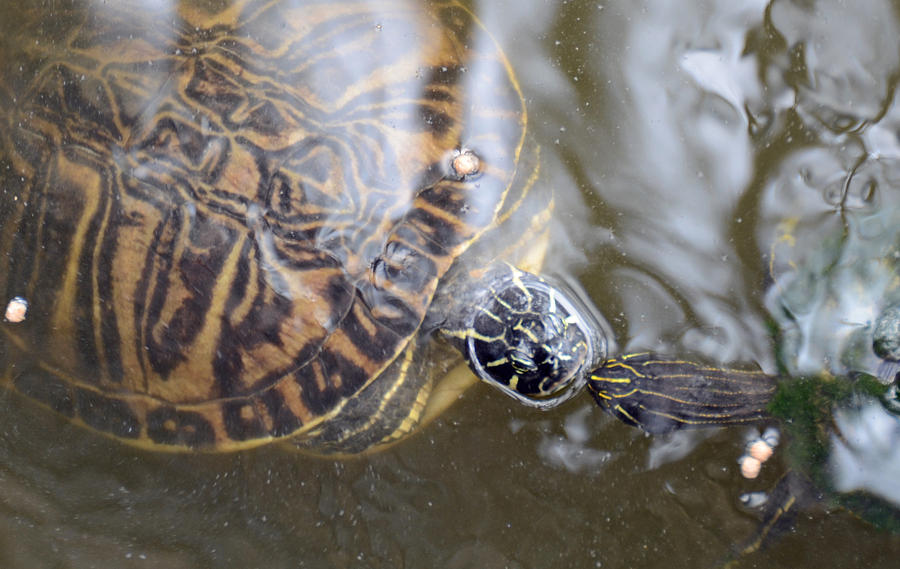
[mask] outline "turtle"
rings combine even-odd
[[[505,55],[472,12],[456,1],[296,2],[244,0],[233,3],[69,3],[56,7],[51,19],[43,8],[29,7],[0,25],[0,300],[10,300],[0,331],[0,385],[94,431],[152,451],[226,452],[282,441],[314,454],[355,454],[376,450],[403,439],[441,412],[457,396],[448,371],[463,358],[474,375],[526,404],[549,409],[580,392],[591,370],[612,370],[610,331],[580,294],[558,280],[540,275],[555,201],[541,178],[540,146],[534,141],[521,88]],[[616,407],[644,425],[636,409],[656,410],[662,399],[673,403],[664,413],[678,425],[758,421],[766,395],[749,397],[743,386],[723,399],[727,411],[705,421],[686,419],[711,402],[709,386],[736,378],[772,392],[763,374],[734,374],[686,361],[653,357],[656,372],[639,378],[692,378],[686,399],[672,396],[674,380],[635,390]]]
[[[608,331],[562,281],[540,276],[554,204],[552,190],[541,178],[540,148],[531,134],[522,91],[507,58],[474,14],[457,1],[293,2],[242,0],[231,3],[71,2],[53,9],[30,7],[0,25],[0,287],[12,317],[0,322],[0,384],[89,429],[142,448],[160,451],[233,451],[281,441],[318,454],[358,454],[402,440],[456,399],[459,388],[442,385],[454,365],[464,358],[476,376],[539,408],[558,404],[579,391],[587,372],[607,356]]]
[[[78,1],[58,8],[52,18],[36,7],[0,28],[0,289],[9,301],[0,330],[0,385],[97,432],[145,449],[164,451],[236,451],[282,440],[313,454],[350,455],[377,450],[401,440],[441,412],[478,378],[527,405],[548,410],[577,395],[612,349],[611,328],[577,286],[539,273],[546,249],[554,204],[552,188],[542,181],[540,150],[530,131],[523,94],[507,58],[474,14],[457,1],[295,2],[244,0],[232,3],[182,2],[175,7],[121,1],[110,6]],[[762,406],[736,389],[715,424],[757,420]],[[700,382],[731,375],[672,359],[672,375],[694,365]],[[696,414],[698,405],[720,405],[700,395],[682,411]],[[454,372],[462,358],[473,374]]]

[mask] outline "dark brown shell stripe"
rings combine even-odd
[[[305,3],[243,2],[219,14],[192,12],[148,14],[146,6],[115,3],[118,13],[99,15],[72,8],[70,29],[39,20],[0,25],[8,45],[24,48],[0,63],[0,100],[4,122],[0,136],[0,292],[27,297],[31,307],[26,323],[0,325],[0,361],[4,382],[79,422],[147,447],[238,448],[307,430],[329,418],[392,362],[422,321],[440,277],[470,242],[492,225],[506,198],[524,136],[525,118],[519,90],[502,55],[467,11],[451,1],[421,13],[419,3],[385,2],[373,9],[349,2]],[[456,180],[446,169],[449,152],[464,145],[477,151],[484,164],[478,179]],[[44,38],[39,47],[18,38]]]

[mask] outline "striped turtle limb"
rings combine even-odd
[[[697,427],[756,422],[769,416],[767,407],[776,390],[776,378],[759,371],[715,368],[684,360],[666,358],[650,353],[637,353],[609,360],[591,374],[588,383],[590,391],[600,406],[627,424],[639,427],[649,433],[664,433],[684,427]]]

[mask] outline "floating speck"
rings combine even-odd
[[[471,176],[479,172],[481,165],[479,157],[473,152],[469,150],[461,150],[453,159],[451,165],[457,176],[462,177]]]
[[[28,308],[28,302],[22,297],[18,296],[10,300],[6,307],[5,316],[5,320],[12,323],[19,323],[24,321],[26,317]]]
[[[759,475],[762,463],[758,460],[748,455],[743,455],[739,461],[740,463],[740,468],[742,476],[747,479],[754,479]]]
[[[773,447],[769,445],[766,441],[759,439],[751,444],[747,451],[749,455],[762,463],[768,460],[773,455]]]

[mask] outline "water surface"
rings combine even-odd
[[[775,370],[774,341],[766,326],[770,252],[779,222],[795,218],[814,244],[830,230],[840,231],[855,214],[896,204],[899,112],[893,99],[900,56],[897,5],[877,0],[850,5],[837,2],[550,2],[530,0],[474,3],[478,15],[502,44],[519,76],[529,106],[530,124],[543,147],[547,181],[557,189],[559,227],[549,269],[575,276],[613,326],[620,349],[688,353],[711,362]],[[737,464],[748,433],[741,427],[651,439],[601,413],[586,395],[548,413],[526,409],[485,386],[476,386],[422,433],[377,455],[338,461],[309,458],[271,447],[236,454],[191,456],[147,453],[92,435],[9,395],[0,398],[0,556],[7,567],[531,567],[716,567],[757,528],[758,513],[741,505],[741,494],[770,489],[788,466],[778,453],[754,482],[741,478]],[[900,538],[880,532],[845,511],[812,508],[792,532],[737,563],[744,567],[895,567]],[[870,172],[879,198],[873,206],[866,189],[855,172]]]

